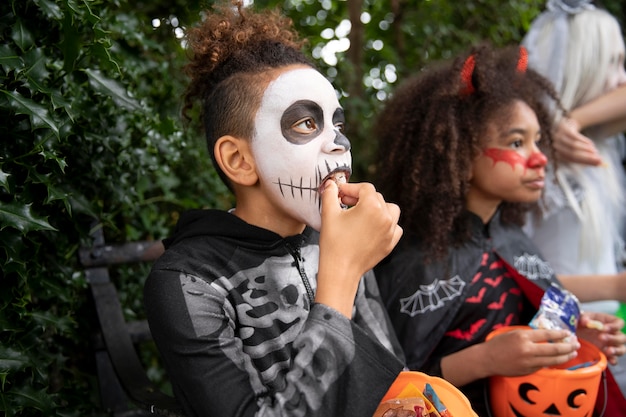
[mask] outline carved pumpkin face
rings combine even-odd
[[[518,385],[518,393],[519,397],[516,402],[509,399],[510,412],[516,417],[555,416],[566,416],[570,417],[579,416],[590,417],[592,414],[594,402],[588,395],[586,389],[582,388],[575,388],[564,396],[542,395],[540,388],[529,382],[524,382]],[[596,395],[595,393],[591,396],[595,399]]]
[[[601,375],[607,364],[606,357],[593,344],[579,338],[581,345],[577,357],[557,368],[545,368],[529,375],[514,377],[492,376],[489,385],[492,415],[496,417],[552,417],[556,416],[575,417],[592,417],[600,385]],[[566,369],[585,362],[593,362],[592,366],[587,366],[572,370]]]

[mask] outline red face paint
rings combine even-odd
[[[532,154],[531,154],[527,162],[527,167],[532,169],[535,168],[541,168],[546,166],[548,161],[546,156],[542,153],[540,152],[536,152]]]
[[[524,173],[527,168],[537,168],[544,167],[547,163],[547,159],[543,153],[539,152],[535,152],[527,159],[514,150],[494,148],[487,148],[483,151],[485,155],[493,160],[494,165],[498,162],[504,162],[510,165],[514,170],[517,163],[524,168]]]
[[[484,155],[492,159],[494,165],[498,162],[504,162],[510,165],[514,170],[516,164],[526,167],[527,163],[526,159],[518,153],[512,150],[495,148],[486,148],[484,151]]]

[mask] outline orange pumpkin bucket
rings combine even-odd
[[[489,388],[491,409],[493,417],[530,417],[551,416],[583,417],[592,415],[600,386],[602,374],[607,366],[606,356],[594,345],[584,340],[578,339],[581,345],[577,357],[557,367],[544,368],[532,374],[516,377],[494,376],[490,378]],[[487,336],[488,340],[504,332],[522,328],[530,328],[526,326],[508,326],[494,331]]]
[[[385,404],[393,400],[397,400],[408,399],[415,396],[416,390],[423,393],[426,383],[430,384],[443,404],[448,408],[449,414],[455,417],[479,417],[473,410],[469,401],[462,392],[449,382],[441,378],[414,371],[403,371],[398,376],[381,401],[381,404],[374,416],[375,417],[383,414],[389,407],[385,408]]]

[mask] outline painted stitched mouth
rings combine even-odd
[[[333,180],[338,184],[348,182],[351,174],[351,170],[349,166],[345,165],[341,165],[332,170],[328,170],[328,174],[322,178],[320,171],[318,171],[314,185],[310,179],[308,186],[301,177],[299,181],[289,180],[291,181],[284,181],[280,179],[273,183],[279,186],[281,195],[284,197],[290,194],[292,198],[297,198],[298,194],[300,198],[305,198],[306,195],[317,200],[319,195],[323,189],[323,186],[327,180]],[[325,168],[329,168],[328,163]]]

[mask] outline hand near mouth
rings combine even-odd
[[[322,224],[320,232],[320,261],[316,296],[315,300],[337,310],[350,319],[352,313],[354,300],[361,277],[392,251],[402,235],[402,229],[398,224],[400,212],[398,205],[386,202],[370,183],[342,183],[340,191],[334,181],[327,181],[322,196]],[[351,206],[345,211],[338,202]]]

